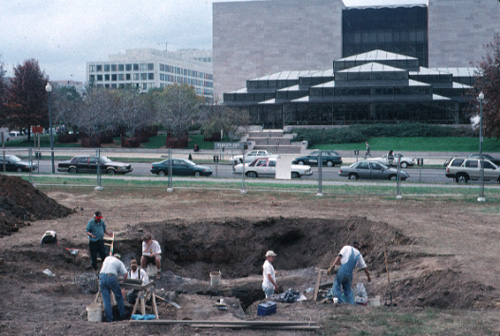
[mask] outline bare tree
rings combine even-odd
[[[69,121],[72,125],[78,125],[79,130],[87,135],[90,139],[94,139],[102,133],[113,129],[117,124],[117,101],[111,90],[105,89],[93,89],[81,103],[73,105],[75,109],[68,115]]]
[[[156,121],[156,117],[150,100],[148,96],[140,93],[136,90],[119,90],[114,92],[117,99],[116,121],[120,125],[125,127],[130,136],[134,136],[136,130],[153,125]]]
[[[196,95],[194,88],[191,86],[174,84],[168,86],[162,90],[156,90],[152,92],[152,96],[155,108],[157,112],[159,122],[175,137],[182,137],[188,130],[191,125],[199,120],[200,106],[203,102],[203,98]]]
[[[211,105],[207,106],[203,122],[203,129],[207,134],[211,134],[222,131],[225,136],[229,139],[239,138],[238,130],[242,127],[249,125],[250,121],[250,117],[247,109],[233,108],[220,104],[215,103]]]

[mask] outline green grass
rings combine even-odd
[[[438,152],[442,151],[469,152],[479,152],[479,139],[476,137],[431,137],[425,138],[421,137],[409,138],[383,137],[375,137],[368,140],[372,151],[387,151],[391,149],[395,151],[427,151]],[[350,150],[360,149],[360,154],[364,154],[365,148],[365,143],[353,143],[349,144],[323,144],[314,146],[315,149]],[[483,144],[483,151],[493,153],[500,152],[500,142],[485,138]]]
[[[476,202],[479,192],[479,186],[470,188],[434,187],[424,187],[417,184],[406,183],[401,186],[401,193],[405,199],[411,199],[423,197],[438,197],[442,200],[456,200]],[[369,195],[392,198],[396,197],[396,183],[390,186],[382,185],[361,185],[354,182],[346,184],[322,186],[322,193],[326,196],[342,196]],[[245,179],[245,189],[250,192],[265,192],[267,196],[271,197],[270,192],[275,193],[281,192],[311,194],[316,195],[319,187],[315,184],[281,183],[266,183],[257,180]],[[208,189],[233,190],[238,193],[242,186],[241,180],[228,181],[218,180],[208,180],[204,178],[185,178],[181,179],[174,177],[172,185],[175,188]],[[63,186],[97,186],[97,179],[95,175],[80,175],[76,177],[68,175],[52,176],[48,174],[33,174],[31,182],[37,184],[51,184]],[[108,179],[106,175],[102,180],[102,186],[113,187],[143,188],[143,187],[164,189],[168,187],[168,178],[153,177],[149,179],[138,178],[124,179],[119,175]],[[500,195],[497,189],[491,189],[485,188],[485,196],[489,204],[495,204],[500,202]],[[23,175],[22,179],[29,180],[29,175]]]

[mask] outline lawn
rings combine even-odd
[[[406,138],[386,137],[374,137],[368,141],[372,151],[387,151],[391,150],[398,151],[409,151],[456,152],[479,152],[479,139],[475,137],[410,137]],[[349,144],[323,144],[314,146],[315,149],[350,150],[359,149],[361,154],[365,149],[365,143],[351,143]],[[498,141],[485,138],[483,144],[483,152],[492,152],[490,153],[500,152],[500,142]]]

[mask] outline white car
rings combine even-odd
[[[384,164],[388,166],[397,166],[398,160],[400,160],[400,164],[401,168],[405,168],[413,166],[417,163],[416,162],[415,158],[411,157],[405,156],[402,154],[394,154],[394,158],[391,163],[390,161],[387,154],[381,157],[369,158],[368,159],[368,160],[377,161]]]
[[[242,174],[243,170],[243,166],[245,166],[245,175],[250,178],[265,177],[270,177],[274,178],[276,174],[276,158],[257,158],[252,162],[243,164],[242,162],[234,167],[234,174]],[[291,164],[291,178],[299,178],[302,176],[309,176],[313,174],[311,167],[307,165],[301,165]]]
[[[253,150],[246,153],[245,154],[245,163],[249,163],[255,160],[257,157],[261,158],[277,158],[281,157],[279,155],[275,155],[270,152],[266,150]],[[235,164],[242,163],[243,163],[243,156],[241,155],[237,155],[232,157],[228,160]]]

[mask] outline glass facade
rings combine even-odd
[[[468,123],[470,107],[465,95],[471,86],[454,81],[455,73],[463,81],[471,80],[476,72],[471,68],[455,68],[448,71],[418,67],[418,59],[381,50],[375,50],[333,61],[333,70],[292,72],[280,72],[247,81],[247,87],[242,89],[224,94],[224,105],[248,109],[253,123],[262,124],[267,128],[280,128],[286,125],[328,125],[360,123],[396,123],[402,121],[413,121],[444,124]]]
[[[419,59],[419,65],[428,67],[428,16],[427,7],[416,7],[378,8],[351,8],[343,11],[342,20],[343,35],[342,48],[342,56],[346,57],[376,49],[380,49],[396,53],[415,57]]]

